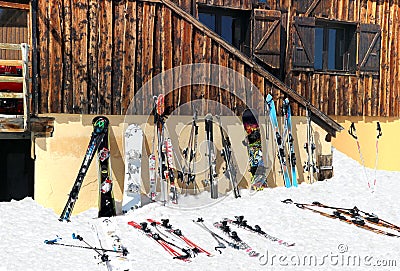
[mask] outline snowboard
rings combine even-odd
[[[142,182],[141,177],[141,168],[142,146],[143,136],[142,129],[136,124],[130,124],[127,128],[125,132],[125,174],[123,195],[122,208],[122,212],[125,213],[131,210],[141,207],[141,186]]]
[[[98,217],[110,217],[116,215],[115,203],[113,193],[113,183],[111,173],[111,163],[109,143],[109,126],[108,128],[109,121],[106,117],[102,116],[98,116],[93,121],[95,122],[99,120],[105,120],[106,124],[104,128],[105,135],[102,140],[99,144],[97,154],[98,161],[99,187],[100,185],[99,194],[99,206]]]
[[[260,128],[258,122],[258,113],[253,109],[248,108],[243,112],[242,116],[242,120],[243,124],[246,134],[245,145],[246,145],[249,158],[249,162],[250,172],[252,176],[251,181],[251,188],[254,190],[262,190],[267,187],[267,183],[266,179],[264,161],[263,163],[262,148]]]

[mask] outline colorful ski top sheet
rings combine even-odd
[[[101,142],[99,143],[97,157],[98,155],[98,163],[99,167],[98,171],[99,179],[99,206],[98,217],[108,217],[115,216],[116,212],[114,199],[113,192],[113,183],[111,173],[111,163],[109,143],[109,134],[108,125],[104,129],[105,134]],[[108,124],[108,120],[105,116],[96,117],[93,121],[97,122],[95,121],[102,119],[107,119],[107,124]]]
[[[252,176],[251,183],[252,189],[257,190],[263,190],[267,185],[265,173],[265,168],[263,158],[262,150],[261,137],[260,130],[257,118],[258,114],[254,109],[246,109],[242,115],[242,120],[246,134],[246,142],[249,159],[250,172]]]
[[[288,157],[289,163],[291,170],[291,177],[292,185],[295,187],[299,186],[298,185],[297,181],[296,164],[296,159],[294,147],[294,140],[292,132],[291,111],[290,103],[288,98],[286,98],[283,102],[283,111],[285,119],[285,131],[286,140],[288,144]]]
[[[266,98],[266,101],[269,108],[269,114],[270,120],[272,127],[273,132],[276,145],[278,149],[278,157],[280,164],[281,169],[283,176],[285,187],[291,187],[291,183],[289,174],[286,162],[286,160],[282,137],[279,131],[279,129],[276,111],[275,104],[273,100],[273,98],[269,93]]]
[[[125,213],[130,210],[135,209],[141,207],[141,186],[142,182],[141,175],[141,169],[142,147],[143,135],[142,130],[139,125],[135,124],[130,124],[125,132],[125,174],[124,187],[122,207],[122,212]]]

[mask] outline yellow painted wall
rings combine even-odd
[[[35,198],[40,204],[53,209],[58,213],[62,211],[74,182],[86,151],[92,129],[92,115],[79,115],[53,114],[55,129],[52,138],[36,138],[35,143]],[[152,119],[147,116],[132,116],[127,119],[122,116],[107,116],[110,120],[110,141],[112,176],[114,183],[114,193],[118,211],[121,207],[122,194],[124,179],[124,158],[123,133],[129,123],[138,123],[145,132],[142,161],[142,177],[144,184],[141,191],[146,194],[149,190],[148,156],[152,149],[152,145],[154,130]],[[248,157],[246,147],[242,144],[245,134],[240,118],[232,117],[222,117],[222,125],[228,132],[232,145],[241,187],[249,187],[250,175],[248,171]],[[98,192],[97,163],[94,158],[83,183],[74,211],[75,214],[97,206],[98,202]],[[178,154],[187,146],[192,118],[188,116],[170,116],[166,121],[167,133],[171,137],[173,146]],[[298,182],[308,181],[303,174],[303,166],[306,159],[306,153],[303,146],[306,141],[306,121],[304,117],[294,117],[292,121],[297,161]],[[200,189],[205,189],[203,180],[207,178],[208,172],[205,153],[207,148],[203,117],[199,117],[198,153],[196,167],[196,181]],[[268,152],[263,144],[264,160],[269,170],[268,183],[270,187],[283,186],[283,180],[276,157],[276,150],[272,142],[273,138],[270,130],[269,137]],[[222,173],[225,166],[223,159],[220,154],[222,147],[219,126],[214,124],[214,141],[216,146],[219,192],[223,194],[230,190],[230,183]],[[315,141],[318,153],[331,154],[331,143],[325,141],[326,132],[313,124],[315,132]],[[266,143],[265,120],[264,116],[259,118],[263,128],[262,133],[262,143]],[[180,168],[176,158],[177,168]],[[276,168],[272,172],[271,168]]]
[[[360,163],[360,157],[355,139],[349,135],[348,130],[352,122],[354,121],[362,154],[365,162],[365,166],[369,168],[375,168],[376,153],[377,121],[380,122],[383,135],[380,137],[379,142],[378,169],[400,171],[400,164],[398,156],[400,152],[400,146],[399,142],[400,136],[400,121],[398,118],[370,117],[332,117],[346,129],[336,135],[338,136],[332,140],[332,145],[338,150],[344,153]]]

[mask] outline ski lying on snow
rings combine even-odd
[[[296,244],[294,243],[289,243],[283,240],[276,237],[272,236],[261,229],[259,225],[251,226],[247,224],[247,220],[246,219],[245,221],[243,216],[235,216],[235,220],[230,219],[228,218],[224,218],[223,221],[225,221],[229,224],[231,224],[244,229],[251,232],[256,233],[260,235],[273,242],[276,242],[281,245],[288,247],[294,246]]]
[[[328,209],[333,209],[342,213],[343,214],[351,215],[354,218],[359,217],[374,225],[384,227],[395,230],[400,232],[400,226],[398,226],[394,224],[384,220],[380,218],[375,214],[360,210],[356,206],[352,208],[335,207],[326,205],[319,202],[314,202],[309,206],[315,206]]]
[[[310,204],[294,203],[291,199],[287,199],[281,202],[288,204],[295,204],[298,208],[302,209],[306,209],[319,214],[323,216],[335,219],[339,219],[341,221],[346,223],[355,225],[356,226],[375,233],[388,236],[400,238],[400,235],[395,234],[379,229],[367,224],[371,220],[364,220],[362,216],[352,216],[351,213],[343,209],[329,208],[330,209],[334,209],[333,214],[330,214],[326,212],[312,208],[313,207],[318,207],[327,208],[320,205],[314,204]]]
[[[131,221],[127,223],[142,232],[141,233],[152,239],[157,243],[172,256],[173,256],[173,259],[177,259],[181,260],[185,262],[190,262],[190,258],[191,256],[187,250],[179,248],[180,249],[181,249],[184,254],[181,253],[175,250],[173,246],[177,247],[177,246],[161,237],[159,234],[155,233],[149,228],[147,227],[147,223],[145,222],[139,224],[133,221]]]
[[[165,230],[167,232],[179,238],[185,242],[190,248],[198,252],[200,252],[205,253],[208,257],[213,256],[213,255],[204,249],[200,247],[193,242],[184,235],[182,233],[180,229],[177,229],[173,227],[169,223],[169,219],[162,219],[161,222],[151,219],[147,219],[147,221],[156,226],[162,226]]]
[[[215,250],[219,252],[221,255],[221,249],[225,249],[226,247],[224,243],[229,244],[227,245],[235,249],[240,249],[238,245],[236,243],[232,242],[229,241],[219,235],[207,227],[204,223],[204,222],[203,218],[199,218],[196,220],[192,220],[193,222],[209,233],[210,233],[213,238],[217,241],[218,245],[216,247],[215,245]]]
[[[231,231],[230,227],[228,226],[226,221],[222,221],[220,222],[216,222],[212,225],[215,225],[213,226],[221,230],[231,239],[235,242],[240,249],[245,250],[247,254],[251,257],[258,257],[260,254],[254,250],[245,242],[238,236],[236,231]]]

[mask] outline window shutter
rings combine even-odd
[[[314,58],[315,28],[315,18],[311,17],[295,17],[294,23],[293,44],[293,69],[298,69],[300,70],[305,68],[310,69],[308,68],[314,69]]]
[[[280,65],[280,54],[281,50],[280,46],[281,30],[281,12],[276,10],[269,10],[255,9],[253,18],[254,22],[253,41],[253,50],[254,56],[266,64],[275,69],[279,69]]]
[[[359,31],[360,39],[358,51],[359,58],[358,61],[358,67],[360,71],[364,71],[379,72],[380,68],[379,66],[380,62],[381,38],[381,33],[380,26],[375,24],[360,24]]]

